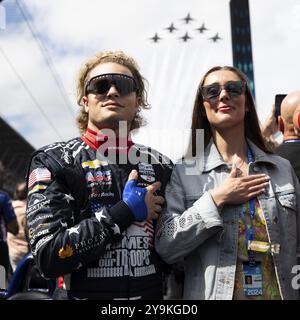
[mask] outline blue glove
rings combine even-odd
[[[146,220],[147,216],[147,207],[145,201],[145,196],[147,192],[147,188],[141,188],[136,186],[136,181],[137,180],[134,179],[127,181],[123,193],[123,201],[126,203],[133,213],[136,219],[136,221],[142,221]]]

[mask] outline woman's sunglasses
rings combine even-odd
[[[230,81],[221,86],[220,84],[216,83],[206,86],[201,87],[201,93],[203,97],[204,100],[213,101],[211,100],[216,100],[219,96],[223,88],[226,91],[230,97],[235,97],[241,95],[245,93],[246,86],[246,82],[244,81]]]
[[[110,89],[112,85],[114,85],[119,94],[123,96],[130,94],[132,92],[137,92],[138,88],[137,84],[134,78],[130,76],[124,74],[112,73],[108,73],[106,74],[99,75],[92,78],[86,83],[85,90],[85,95],[91,93],[97,95],[105,95]]]

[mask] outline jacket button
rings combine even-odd
[[[273,220],[274,224],[277,224],[278,222],[278,217],[276,215]]]
[[[221,243],[223,241],[225,230],[222,230],[222,232],[221,230],[217,236],[217,238],[216,238],[218,243]]]

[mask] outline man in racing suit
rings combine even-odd
[[[145,146],[134,144],[128,133],[121,136],[118,128],[120,120],[127,125],[127,132],[139,127],[142,119],[139,113],[146,105],[146,95],[143,78],[140,74],[134,60],[121,52],[101,52],[85,63],[80,71],[77,85],[78,99],[81,109],[77,120],[82,136],[65,143],[55,143],[39,150],[33,155],[28,174],[28,194],[27,223],[30,246],[37,265],[45,278],[55,278],[63,274],[68,297],[73,299],[162,299],[162,263],[154,248],[154,235],[155,223],[164,201],[163,197],[166,183],[170,177],[172,166],[169,159]]]

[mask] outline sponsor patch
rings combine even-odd
[[[106,161],[101,161],[97,159],[96,159],[92,161],[88,161],[84,162],[81,164],[83,168],[91,168],[95,169],[105,165],[108,165],[108,162]]]
[[[102,171],[98,170],[91,173],[92,172],[87,172],[86,176],[86,180],[88,183],[99,182],[103,182],[107,183],[111,181],[112,181],[112,179],[111,170]]]
[[[28,204],[27,213],[27,219],[39,210],[45,208],[49,208],[50,203],[50,199],[47,199],[44,195],[40,194],[33,194],[30,199]]]
[[[35,256],[40,248],[45,244],[51,240],[54,236],[55,235],[51,234],[41,239],[36,243],[35,248],[32,249],[32,254]]]
[[[31,173],[29,177],[28,184],[28,188],[31,188],[35,183],[45,181],[51,181],[51,175],[50,171],[46,168],[35,168]]]
[[[83,253],[95,248],[99,247],[99,246],[105,237],[107,237],[107,236],[106,232],[102,231],[95,236],[91,238],[86,238],[83,240],[75,244],[74,250],[76,250],[76,253]]]
[[[60,250],[59,249],[58,255],[60,259],[63,259],[73,256],[74,253],[72,247],[70,245],[66,245],[65,249],[63,246]]]
[[[36,238],[46,235],[50,233],[50,230],[48,229],[41,230],[37,232],[36,231],[37,227],[36,229],[32,228],[30,228],[28,233],[30,241],[30,244],[33,245],[34,241],[35,243]]]
[[[27,222],[28,226],[29,227],[30,227],[37,223],[41,220],[44,220],[42,221],[53,218],[53,214],[46,214],[44,215],[39,215],[34,219],[30,221]]]
[[[139,162],[138,167],[141,178],[147,181],[148,182],[154,182],[155,180],[155,172],[153,167],[152,164],[140,163]]]
[[[47,186],[46,185],[38,184],[32,188],[28,193],[28,195],[30,195],[38,191],[47,189]]]
[[[36,194],[32,195],[29,201],[28,205],[29,207],[43,201],[47,200],[47,199],[44,195],[40,194]]]

